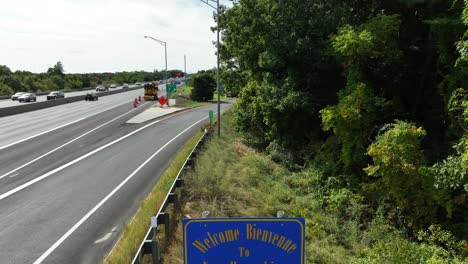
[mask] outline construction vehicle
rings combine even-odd
[[[158,100],[158,93],[159,89],[158,86],[158,82],[153,82],[149,83],[146,83],[144,86],[144,96],[143,98],[147,101],[154,101]]]

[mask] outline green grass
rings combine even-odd
[[[106,258],[103,263],[108,264],[126,264],[131,262],[150,225],[150,217],[154,215],[159,209],[177,174],[191,151],[202,135],[202,132],[199,132],[187,142],[182,149],[177,155],[148,196],[143,201],[134,218],[127,223],[121,236],[114,248]]]
[[[186,108],[191,107],[197,107],[207,105],[211,103],[207,102],[197,102],[186,98],[181,96],[173,95],[175,96],[171,96],[171,99],[176,99],[176,103],[175,107],[182,107]]]
[[[178,89],[178,93],[179,92],[185,95],[190,95],[193,88],[194,87],[189,86],[185,84],[181,85]]]

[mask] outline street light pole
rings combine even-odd
[[[220,77],[219,73],[220,69],[220,58],[219,60],[220,54],[219,50],[220,38],[220,30],[219,26],[220,14],[220,9],[219,0],[199,0],[201,1],[212,8],[216,10],[217,18],[217,49],[217,118],[218,137],[222,136],[221,135],[221,120],[220,115],[221,117],[220,108]],[[216,2],[216,6],[213,6],[210,2]]]
[[[166,42],[164,42],[165,52],[165,65],[166,75],[168,70],[167,65],[167,47]]]
[[[144,36],[144,38],[148,38],[151,39],[156,42],[164,46],[165,50],[165,68],[166,82],[168,78],[167,58],[167,43],[164,41],[154,38],[150,36]],[[167,104],[169,107],[169,98],[167,98]],[[166,97],[168,97],[167,88],[166,89]]]

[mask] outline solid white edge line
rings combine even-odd
[[[126,178],[92,209],[84,216],[71,228],[59,239],[45,252],[33,263],[37,264],[41,263],[58,247],[77,229],[92,215],[108,200],[121,188],[148,163],[158,154],[176,139],[193,127],[207,118],[205,117],[191,125],[170,140],[160,148],[146,160],[135,170]]]
[[[135,108],[131,110],[99,126],[92,129],[81,135],[77,137],[46,153],[22,165],[0,176],[0,180],[1,179],[17,171],[42,158],[70,144],[87,135],[108,124],[132,112],[138,109],[139,108]],[[145,102],[142,106],[147,103],[149,102]]]
[[[0,201],[31,185],[48,177],[86,158],[112,145],[119,142],[144,129],[161,121],[157,120],[134,131],[111,142],[92,151],[86,154],[55,169],[36,178],[17,187],[0,195]]]
[[[102,111],[95,113],[92,114],[65,124],[37,134],[28,137],[17,141],[6,145],[1,147],[0,146],[0,150],[2,150],[4,149],[23,142],[31,139],[45,134],[56,130],[69,125],[76,123],[85,119],[99,114],[112,109],[128,103],[128,101],[124,102],[115,106],[113,106]]]

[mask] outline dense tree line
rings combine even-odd
[[[59,61],[57,64],[50,68],[44,73],[34,73],[26,71],[17,71],[13,72],[6,66],[0,65],[0,95],[10,95],[20,91],[25,92],[30,92],[78,89],[92,87],[101,84],[105,85],[131,83],[147,81],[160,80],[166,77],[175,78],[177,73],[181,73],[181,70],[171,70],[167,72],[163,71],[146,72],[142,71],[107,73],[95,73],[69,74],[65,73],[63,64]]]
[[[362,205],[362,223],[365,227],[379,212],[394,226],[415,237],[418,231],[438,223],[462,240],[468,236],[468,2],[460,0],[433,1],[425,0],[374,1],[358,0],[240,0],[219,16],[222,35],[221,52],[223,71],[222,77],[226,88],[240,92],[235,114],[237,128],[245,133],[246,142],[298,171],[310,167],[318,168],[326,176],[322,181],[329,195],[335,191],[341,194],[348,193]]]

